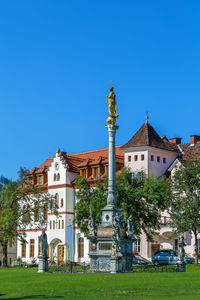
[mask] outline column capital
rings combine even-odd
[[[109,129],[107,130],[113,130],[114,131],[118,129],[120,127],[118,125],[110,124],[106,124],[105,127]]]

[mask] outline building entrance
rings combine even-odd
[[[151,257],[153,255],[154,251],[161,249],[160,248],[160,244],[151,244]]]
[[[58,248],[58,260],[59,264],[63,264],[64,262],[64,245],[59,245]]]

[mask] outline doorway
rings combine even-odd
[[[151,244],[151,257],[155,251],[160,249],[160,244],[156,243],[158,244]]]
[[[58,260],[59,264],[63,264],[64,262],[64,245],[58,245]]]

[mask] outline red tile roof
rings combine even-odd
[[[28,175],[33,174],[41,173],[46,172],[51,163],[53,158],[51,157],[50,157],[46,159],[45,162],[42,163],[39,167],[35,167],[30,171],[29,171]]]

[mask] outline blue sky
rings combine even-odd
[[[0,159],[0,174],[15,179],[20,165],[29,168],[40,165],[47,157],[52,156],[57,148],[70,153],[99,148],[107,146],[108,138],[105,126],[107,115],[107,100],[105,96],[108,92],[110,81],[114,82],[119,114],[118,123],[120,127],[117,133],[117,144],[122,144],[128,141],[145,120],[146,111],[149,111],[150,122],[160,135],[183,137],[183,141],[189,141],[189,134],[200,134],[199,118],[200,98],[200,1],[154,0],[103,0],[99,1],[53,0],[1,0],[0,5],[0,90],[1,112],[0,116],[1,136]]]

